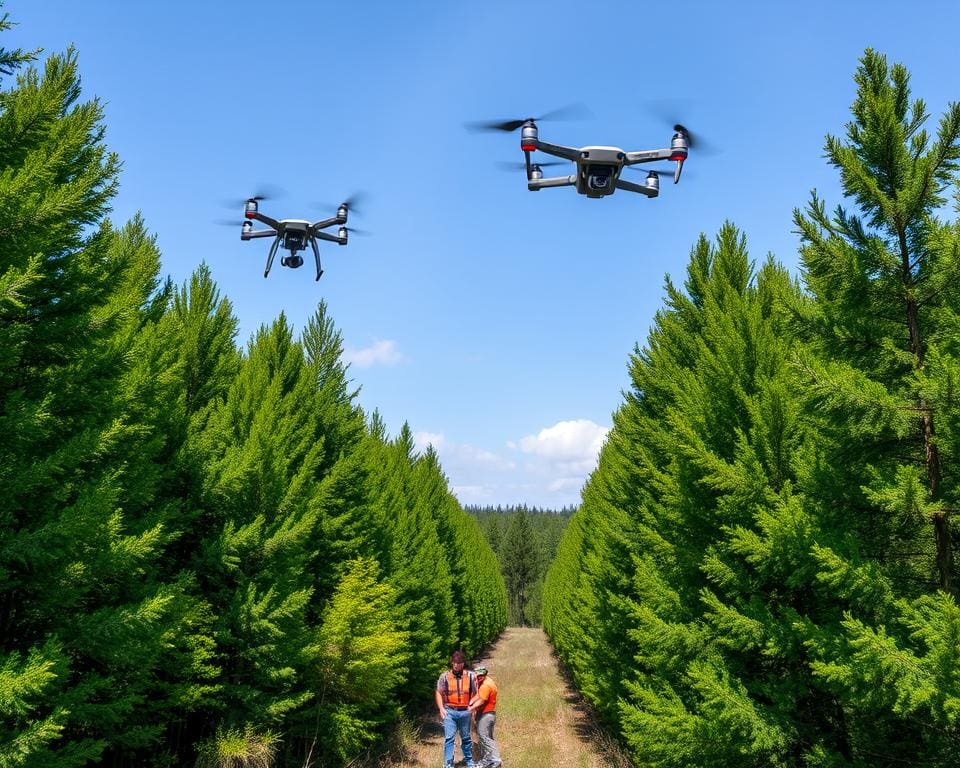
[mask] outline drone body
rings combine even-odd
[[[350,206],[349,202],[341,203],[335,216],[314,222],[292,219],[277,220],[260,213],[258,209],[258,201],[265,198],[261,196],[255,196],[245,201],[245,219],[241,228],[241,240],[245,241],[258,238],[273,237],[274,241],[269,251],[264,272],[264,278],[268,275],[277,252],[281,248],[290,254],[281,256],[280,265],[296,269],[303,265],[304,259],[300,254],[309,244],[313,250],[316,266],[316,280],[319,280],[323,272],[321,265],[317,240],[324,240],[343,245],[347,245],[349,229],[346,225]],[[338,234],[334,235],[321,231],[332,226],[339,226]],[[269,229],[254,230],[253,220],[266,225]]]
[[[625,168],[657,161],[675,161],[676,165],[672,171],[675,184],[679,181],[683,165],[688,155],[689,135],[682,126],[676,125],[670,148],[629,152],[616,147],[590,146],[576,148],[540,141],[535,119],[523,121],[521,133],[521,148],[524,153],[529,191],[536,191],[550,187],[575,186],[577,192],[591,198],[599,198],[611,195],[618,189],[639,193],[651,198],[659,195],[659,175],[670,171],[649,168],[644,184],[640,184],[621,178],[621,172]],[[541,164],[531,160],[531,153],[537,150],[576,163],[576,174],[544,179]],[[512,123],[496,126],[504,131]]]
[[[674,183],[678,183],[693,140],[689,132],[683,125],[675,124],[673,135],[668,148],[634,151],[626,151],[618,147],[600,146],[569,147],[540,140],[537,122],[547,119],[570,119],[575,116],[582,116],[583,108],[573,105],[536,118],[514,119],[502,121],[488,121],[469,123],[468,127],[477,130],[513,132],[520,129],[520,147],[524,154],[524,162],[518,165],[526,170],[528,190],[535,191],[551,187],[574,186],[577,192],[590,198],[604,198],[621,189],[651,197],[659,196],[661,174],[673,175]],[[538,162],[530,156],[537,150],[575,165],[575,174],[545,178],[542,168],[565,164],[557,161]],[[647,172],[644,183],[637,183],[621,177],[622,170],[633,167]],[[676,165],[668,169],[650,167],[643,164],[669,160]]]

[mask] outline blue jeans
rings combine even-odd
[[[454,752],[455,734],[459,730],[462,751],[468,765],[473,765],[472,742],[470,733],[471,715],[467,710],[455,710],[447,707],[444,722],[444,757],[445,765],[452,765],[454,761]]]

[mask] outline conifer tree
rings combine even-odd
[[[539,563],[531,528],[525,512],[522,508],[516,513],[505,535],[502,558],[502,567],[509,597],[511,623],[521,626],[528,626],[530,622],[527,610],[527,605],[531,597],[531,591],[539,575]]]
[[[922,129],[924,106],[910,100],[906,71],[868,50],[857,73],[858,93],[845,143],[828,137],[827,150],[859,212],[838,208],[831,218],[817,196],[797,220],[804,242],[802,256],[811,297],[800,295],[779,268],[765,264],[754,280],[736,233],[725,227],[715,251],[701,243],[692,254],[685,294],[668,286],[669,303],[631,367],[632,386],[552,567],[545,602],[545,623],[586,694],[622,732],[639,764],[661,766],[783,765],[788,766],[951,765],[958,753],[957,614],[948,542],[954,538],[954,401],[957,229],[934,218],[946,185],[954,186],[960,114],[950,105],[933,141]],[[790,307],[790,331],[779,319]]]
[[[76,55],[71,51],[46,60],[43,75],[31,68],[17,78],[16,88],[0,93],[0,400],[0,432],[9,437],[0,448],[0,666],[4,671],[4,704],[0,706],[0,757],[10,765],[69,766],[92,760],[118,760],[154,745],[161,735],[163,714],[178,706],[182,690],[156,682],[161,669],[191,664],[194,611],[184,580],[166,577],[157,566],[169,537],[165,525],[170,506],[156,503],[161,475],[156,466],[164,441],[145,423],[134,396],[139,374],[130,364],[130,349],[154,300],[158,255],[138,220],[117,233],[103,220],[116,186],[118,161],[103,145],[102,109],[95,100],[81,104]],[[159,397],[160,389],[150,389],[145,398]]]
[[[824,529],[813,551],[818,569],[816,581],[836,594],[838,615],[832,625],[812,616],[807,641],[815,673],[839,699],[845,734],[842,753],[852,759],[949,765],[960,751],[960,735],[953,709],[960,706],[960,687],[952,672],[958,666],[955,544],[957,537],[957,406],[952,394],[958,364],[957,321],[960,299],[955,280],[960,268],[960,235],[956,223],[937,218],[949,190],[956,196],[960,155],[960,104],[950,103],[932,135],[924,126],[929,117],[923,100],[911,98],[908,71],[868,48],[855,75],[858,90],[844,139],[828,135],[825,149],[855,210],[837,207],[831,217],[817,194],[796,221],[803,239],[802,258],[813,301],[797,307],[797,328],[817,355],[803,358],[802,369],[820,440],[805,472],[805,489]]]
[[[371,469],[378,477],[375,501],[379,517],[389,529],[390,550],[386,578],[398,593],[398,612],[402,615],[401,628],[410,637],[411,668],[417,670],[433,670],[455,644],[459,634],[452,598],[452,579],[447,555],[443,549],[432,513],[419,498],[421,487],[414,466],[416,460],[412,432],[405,423],[398,436],[390,442],[381,442],[380,450],[370,456],[376,465]],[[413,677],[405,682],[404,693],[412,698],[424,698],[434,682],[426,677]]]

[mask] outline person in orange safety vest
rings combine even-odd
[[[455,734],[460,733],[460,745],[468,768],[480,768],[474,761],[472,751],[473,746],[470,734],[471,714],[468,706],[478,690],[475,673],[465,669],[465,658],[462,651],[456,649],[451,656],[449,670],[442,673],[438,679],[435,694],[435,699],[440,719],[444,728],[444,768],[454,768]]]
[[[496,721],[496,705],[498,692],[496,684],[488,674],[487,668],[483,666],[478,666],[475,671],[478,684],[478,691],[469,705],[469,710],[476,713],[477,721],[477,728],[482,755],[481,768],[501,768],[501,759],[498,745],[494,737],[494,728]]]

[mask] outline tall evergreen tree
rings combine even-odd
[[[509,597],[511,623],[521,626],[528,626],[530,622],[528,617],[527,606],[531,596],[531,591],[539,576],[539,561],[532,530],[525,512],[522,508],[514,517],[505,535],[502,558],[502,567]]]
[[[839,699],[846,737],[841,753],[846,759],[949,765],[960,751],[960,731],[951,709],[960,706],[960,688],[953,672],[960,663],[954,548],[957,535],[957,407],[952,392],[958,367],[960,233],[956,224],[937,219],[948,189],[957,194],[960,153],[960,104],[949,104],[933,136],[923,128],[928,116],[923,100],[911,100],[908,71],[867,49],[856,72],[857,92],[845,138],[827,137],[827,157],[839,171],[845,195],[857,206],[853,213],[838,206],[831,217],[816,194],[796,220],[803,239],[802,257],[808,284],[816,300],[797,308],[797,328],[816,354],[801,361],[820,440],[804,471],[805,490],[825,532],[814,547],[818,582],[838,597],[836,627],[812,616],[807,642],[816,674]]]
[[[196,617],[186,582],[157,568],[170,535],[165,523],[171,507],[156,501],[161,474],[157,467],[164,440],[143,422],[135,394],[139,373],[131,364],[130,349],[153,302],[159,256],[138,220],[117,233],[103,220],[116,186],[118,161],[103,145],[102,109],[95,100],[81,104],[76,57],[73,51],[47,59],[42,76],[31,68],[18,77],[16,87],[0,94],[0,432],[9,437],[0,448],[0,666],[4,671],[4,704],[0,704],[0,755],[8,765],[69,766],[96,759],[108,765],[155,744],[181,691],[157,683],[163,668],[190,667],[194,650],[189,640]],[[144,397],[155,402],[161,390],[150,388]]]
[[[858,92],[846,143],[828,137],[827,150],[861,214],[838,209],[830,218],[817,196],[797,219],[804,242],[802,255],[810,296],[801,296],[774,265],[765,265],[754,280],[736,233],[725,227],[715,251],[700,245],[692,254],[685,294],[669,288],[669,307],[659,314],[646,350],[632,361],[632,385],[548,579],[545,622],[585,692],[623,733],[640,765],[731,765],[838,766],[951,765],[959,752],[957,668],[960,630],[948,544],[955,538],[954,406],[958,229],[934,218],[947,183],[954,186],[960,114],[951,104],[934,141],[922,130],[924,105],[910,101],[906,71],[868,50],[857,73]]]

